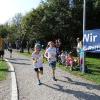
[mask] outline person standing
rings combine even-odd
[[[20,48],[20,42],[18,38],[16,41],[16,43],[15,41],[17,52]]]
[[[34,50],[32,54],[33,64],[34,69],[36,73],[38,81],[38,85],[41,85],[42,84],[40,80],[40,74],[43,75],[43,57],[41,53],[40,54],[41,49],[41,45],[37,44],[36,43]]]
[[[5,44],[4,40],[0,35],[0,59],[1,57],[3,61],[4,56],[4,52]]]
[[[31,41],[29,39],[27,42],[27,49],[28,53],[30,53],[31,43]]]
[[[8,50],[10,54],[10,58],[12,58],[12,44],[10,42],[8,45]]]
[[[56,63],[56,54],[57,56],[56,49],[54,43],[55,42],[50,41],[48,45],[50,46],[46,49],[44,57],[45,56],[47,58],[49,65],[52,69],[52,76],[54,81],[58,81],[57,80],[55,77]]]
[[[80,54],[80,50],[82,46],[82,42],[79,37],[78,39],[77,37],[77,51],[76,49],[78,58]]]
[[[56,50],[57,56],[56,54],[57,59],[57,63],[59,60],[59,55],[60,55],[62,50],[61,49],[61,43],[60,39],[57,39],[55,42],[56,46]]]
[[[77,47],[76,48],[78,60],[78,64],[80,67],[80,50],[82,46],[82,42],[79,37],[78,39],[77,37]]]

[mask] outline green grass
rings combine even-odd
[[[72,73],[74,75],[79,76],[87,80],[89,80],[95,83],[100,85],[100,60],[95,58],[86,58],[86,64],[88,68],[89,72],[87,73],[83,73],[79,71],[75,71],[74,69],[74,71],[70,71],[69,69],[62,65],[58,65],[59,67],[60,68],[64,70],[65,71]]]
[[[22,54],[22,55],[30,57],[32,53],[31,53],[23,52],[25,53],[20,53],[18,54]]]
[[[30,53],[26,52],[22,53],[19,52],[19,54],[23,54],[22,55],[30,57],[32,54],[32,50]],[[45,50],[40,51],[44,54]]]
[[[87,73],[83,73],[78,70],[77,72],[76,70],[70,71],[68,67],[67,69],[65,66],[57,64],[58,67],[65,71],[77,76],[79,76],[87,80],[89,80],[97,84],[100,84],[100,60],[95,58],[86,58],[86,64],[89,70],[89,72]],[[22,54],[29,57],[31,56],[31,54],[25,53],[20,53]],[[47,63],[45,59],[44,61],[46,63]],[[43,51],[42,51],[43,53],[45,52]]]
[[[7,65],[5,61],[0,61],[0,81],[5,80],[6,80],[7,75],[8,71],[8,69]]]

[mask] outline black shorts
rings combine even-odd
[[[0,52],[0,56],[4,56],[4,50],[1,50]]]
[[[43,71],[43,67],[39,67],[41,68],[34,68],[34,69],[36,72],[41,71]]]
[[[9,52],[12,53],[12,49],[8,49]]]

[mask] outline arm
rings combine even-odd
[[[37,57],[36,59],[33,52],[32,55],[33,63],[36,63],[37,61]]]
[[[48,59],[48,54],[47,49],[44,54],[44,57]]]

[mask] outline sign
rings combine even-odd
[[[100,53],[100,29],[96,29],[94,30],[86,30],[84,33],[83,40],[84,46],[84,50],[90,52]]]

